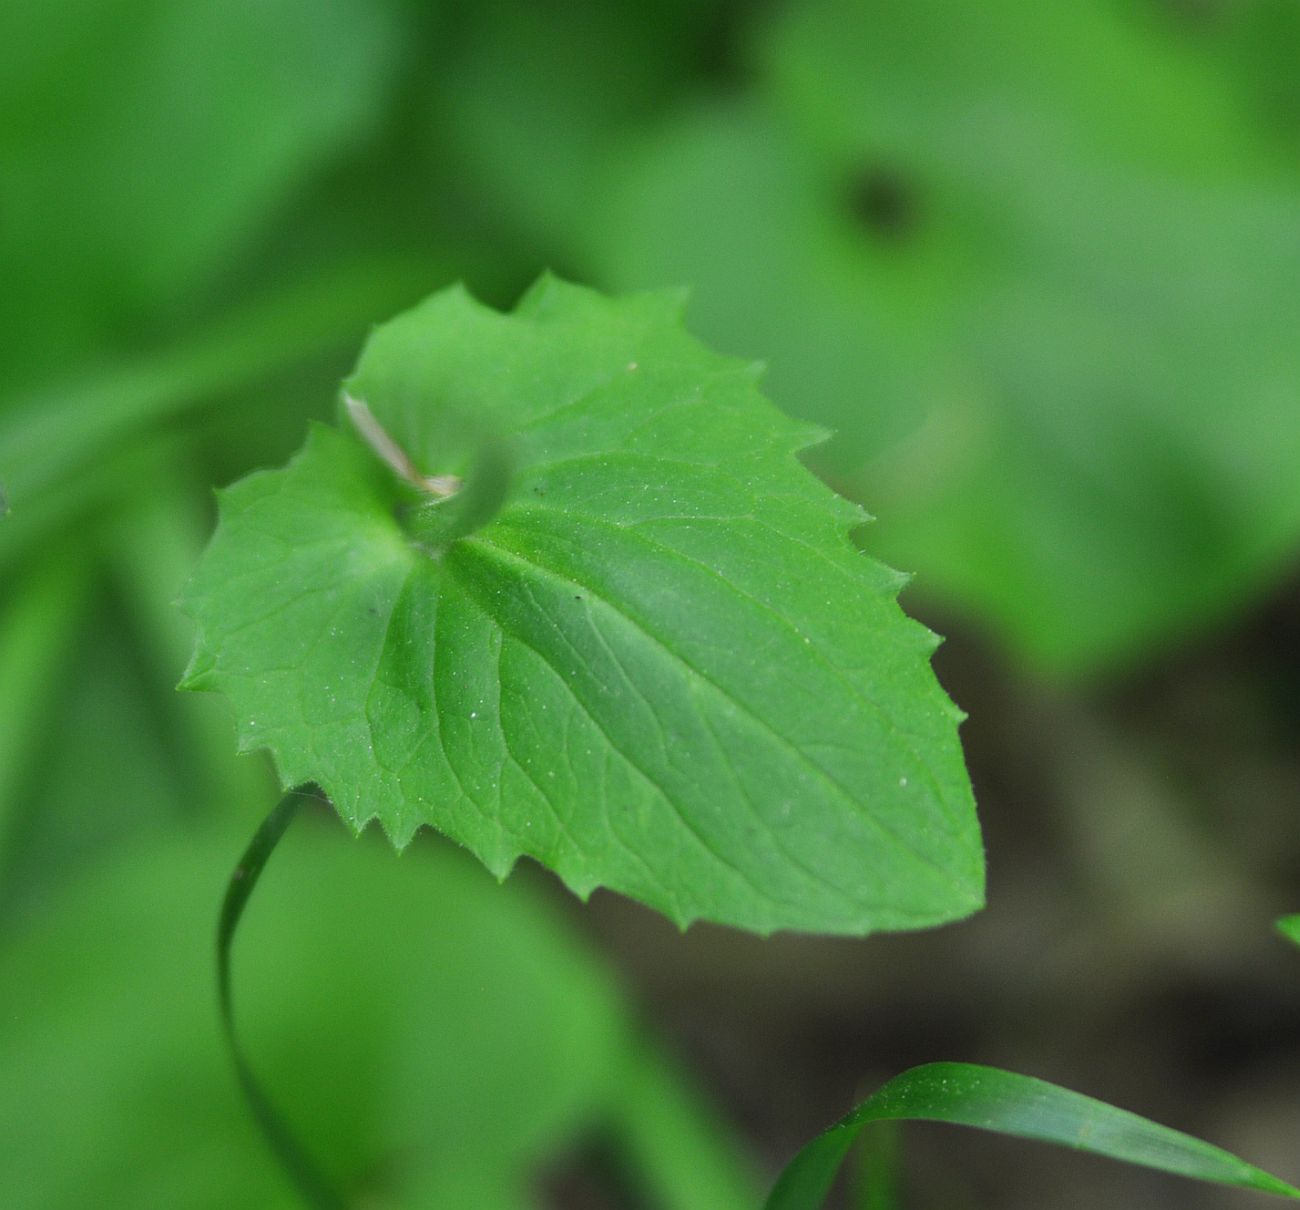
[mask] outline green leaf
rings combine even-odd
[[[863,1127],[872,1122],[914,1120],[945,1122],[1056,1144],[1195,1179],[1299,1199],[1300,1190],[1214,1146],[1105,1103],[1040,1080],[992,1068],[961,1063],[935,1063],[913,1068],[890,1081],[843,1119],[803,1148],[781,1175],[767,1201],[765,1210],[815,1210],[822,1205],[841,1163]]]
[[[794,454],[818,435],[778,414],[756,391],[756,367],[715,356],[683,332],[677,295],[651,294],[616,300],[545,279],[506,317],[455,290],[443,292],[375,332],[348,387],[422,475],[464,475],[493,442],[509,446],[513,476],[497,514],[473,533],[433,546],[408,531],[413,509],[437,507],[358,435],[319,426],[287,469],[251,476],[223,494],[218,532],[185,597],[200,632],[186,687],[221,690],[234,702],[242,746],[271,749],[285,786],[317,781],[355,829],[376,818],[399,847],[427,823],[471,849],[500,877],[525,853],[557,871],[580,896],[603,884],[661,910],[683,925],[699,917],[764,932],[781,928],[850,933],[929,926],[970,913],[982,902],[982,849],[956,730],[960,714],[939,689],[927,662],[936,638],[901,613],[895,599],[903,577],[857,553],[847,535],[863,516],[800,468]]]

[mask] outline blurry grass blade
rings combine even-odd
[[[936,1063],[914,1068],[891,1080],[843,1119],[805,1146],[780,1176],[766,1204],[766,1210],[814,1210],[822,1205],[844,1157],[866,1124],[883,1121],[925,1120],[968,1126],[1059,1145],[1198,1180],[1300,1199],[1300,1190],[1214,1146],[1105,1103],[1036,1079],[988,1067],[956,1063]]]
[[[326,7],[303,0],[277,0],[268,4],[213,4],[203,0],[60,0],[11,0],[0,8],[0,160],[3,164],[5,223],[0,235],[0,274],[6,282],[6,315],[19,322],[19,354],[27,354],[25,337],[55,344],[46,326],[93,332],[109,326],[130,330],[140,312],[165,311],[231,271],[232,261],[249,251],[265,226],[321,168],[374,131],[392,87],[404,43],[394,6],[381,0],[334,0]]]
[[[295,1186],[312,1210],[346,1210],[346,1205],[301,1146],[259,1084],[239,1042],[234,1021],[230,971],[231,946],[242,915],[266,863],[294,817],[303,798],[312,796],[309,791],[297,789],[287,792],[256,832],[232,875],[222,907],[218,927],[217,952],[218,989],[222,1022],[241,1087],[261,1131]]]
[[[152,691],[170,695],[193,641],[192,627],[174,604],[201,550],[204,538],[204,519],[195,488],[184,479],[174,449],[162,449],[129,481],[141,486],[129,494],[105,531],[104,539],[110,553],[115,582],[131,615],[133,635],[148,664]],[[189,694],[186,699],[171,701],[167,716],[168,739],[179,742],[180,755],[202,790],[196,795],[186,795],[181,807],[206,807],[211,810],[262,801],[271,785],[264,764],[239,758],[231,752],[229,718],[213,703]]]
[[[0,855],[4,851],[18,787],[30,748],[47,723],[47,715],[63,682],[62,670],[73,654],[71,638],[81,621],[89,577],[88,562],[81,548],[56,547],[35,570],[9,581],[16,592],[0,617],[0,702],[5,703],[4,724],[0,728]]]
[[[1275,923],[1277,930],[1286,938],[1300,947],[1300,914],[1293,914],[1278,919]]]
[[[660,1210],[747,1210],[758,1203],[758,1178],[732,1129],[690,1085],[681,1067],[657,1047],[646,1045],[638,1052],[621,1086],[615,1126],[618,1143],[630,1165],[633,1186]]]
[[[386,260],[333,267],[312,280],[269,294],[233,312],[185,344],[65,387],[46,390],[16,402],[0,420],[0,477],[4,482],[13,524],[23,521],[41,493],[57,490],[81,471],[99,465],[116,444],[141,429],[179,416],[219,393],[231,391],[279,369],[319,355],[363,330],[376,310],[388,308],[415,286],[413,270]]]

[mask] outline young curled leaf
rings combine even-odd
[[[928,666],[936,638],[902,613],[895,598],[904,578],[859,553],[848,535],[865,517],[808,473],[795,455],[822,435],[781,415],[757,391],[758,368],[711,353],[683,331],[679,295],[656,293],[611,300],[547,277],[505,316],[454,287],[376,330],[344,391],[375,423],[367,435],[348,403],[340,430],[320,425],[286,469],[252,475],[222,494],[219,528],[184,600],[200,632],[186,686],[221,691],[234,703],[242,746],[271,750],[285,784],[319,783],[354,829],[376,818],[399,847],[426,824],[468,847],[501,877],[525,854],[552,868],[582,897],[601,884],[660,909],[682,925],[699,918],[765,932],[780,928],[850,934],[933,925],[966,915],[982,904],[984,856],[952,706]]]

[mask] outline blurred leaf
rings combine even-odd
[[[439,87],[431,95],[438,152],[459,165],[494,210],[500,210],[540,248],[568,258],[580,247],[594,180],[628,131],[664,105],[700,51],[719,4],[668,0],[575,0],[562,6],[539,6],[526,0],[492,0],[472,5],[440,73]]]
[[[1289,940],[1300,946],[1300,915],[1291,915],[1280,918],[1276,921],[1276,926],[1280,933]]]
[[[142,672],[137,646],[109,594],[102,591],[87,599],[55,660],[45,651],[41,675],[48,678],[50,705],[36,730],[24,734],[23,778],[17,783],[5,867],[0,883],[6,902],[37,903],[94,868],[109,854],[183,818],[195,819],[204,805],[188,778],[187,753],[181,750],[165,701]],[[67,571],[101,579],[101,569],[90,563]],[[9,927],[8,913],[0,911],[0,932]],[[65,675],[59,675],[59,660],[65,661]]]
[[[0,730],[0,867],[7,863],[15,818],[19,814],[17,798],[25,775],[31,773],[32,747],[49,725],[54,706],[73,661],[73,636],[83,620],[91,572],[84,549],[56,547],[36,566],[17,576],[16,593],[5,601],[0,617],[0,702],[10,703]]]
[[[102,543],[108,554],[115,587],[128,614],[129,629],[140,652],[140,662],[154,696],[161,701],[161,726],[174,745],[176,762],[186,773],[188,809],[229,812],[231,803],[262,801],[273,788],[266,763],[240,759],[232,750],[229,712],[220,703],[193,695],[178,700],[173,692],[178,670],[183,668],[193,644],[193,626],[176,607],[177,599],[203,548],[207,523],[197,484],[188,483],[174,459],[159,458],[150,466],[145,487],[130,494],[103,527]]]
[[[114,366],[101,366],[77,380],[65,380],[15,398],[8,414],[0,418],[0,467],[7,485],[12,524],[16,526],[41,495],[64,491],[76,475],[105,462],[119,445],[225,391],[240,388],[262,376],[321,353],[365,327],[362,307],[410,288],[413,279],[393,262],[343,262],[329,266],[312,279],[268,288],[179,344]]]
[[[124,481],[137,482],[141,467],[149,468],[159,455],[149,447],[160,431],[195,409],[285,368],[319,356],[363,330],[376,305],[392,306],[413,292],[412,270],[394,262],[345,262],[326,267],[305,281],[270,287],[172,347],[90,371],[21,395],[0,418],[0,478],[5,481],[10,512],[0,530],[0,568],[5,568],[85,510],[104,509],[104,495],[120,495]]]
[[[594,224],[587,238],[605,272],[616,280],[666,283],[675,269],[692,286],[691,326],[725,348],[762,354],[769,367],[765,385],[786,409],[831,425],[833,440],[810,455],[817,466],[842,476],[911,432],[927,399],[947,384],[946,342],[961,251],[951,234],[928,227],[906,251],[862,237],[836,179],[827,181],[811,151],[754,103],[703,104],[681,115],[626,158],[609,204],[609,225]]]
[[[1281,568],[1300,538],[1298,300],[1293,284],[1300,271],[1300,178],[1205,59],[1097,2],[1063,7],[1008,0],[959,9],[937,0],[907,7],[820,0],[788,6],[760,41],[761,96],[689,109],[627,155],[589,233],[606,281],[622,289],[682,280],[696,284],[694,319],[702,335],[738,353],[772,353],[772,395],[791,412],[837,427],[837,439],[813,456],[819,469],[882,514],[871,548],[921,573],[920,587],[974,609],[1042,670],[1075,675],[1129,661],[1239,602]]]
[[[915,1120],[948,1122],[1056,1144],[1191,1178],[1299,1199],[1300,1191],[1221,1149],[1108,1104],[1043,1081],[991,1068],[959,1063],[936,1063],[914,1068],[891,1080],[841,1121],[808,1144],[785,1169],[766,1202],[766,1210],[818,1210],[831,1187],[840,1164],[864,1126],[873,1122]]]
[[[1289,144],[1293,153],[1300,150],[1300,76],[1295,67],[1300,58],[1300,7],[1290,0],[1251,0],[1247,3],[1186,4],[1186,0],[1142,0],[1149,6],[1162,11],[1167,22],[1186,42],[1228,67],[1234,84],[1267,129]]]
[[[243,747],[271,749],[286,787],[316,781],[355,828],[376,816],[399,846],[426,822],[468,846],[501,876],[525,853],[555,869],[582,896],[603,884],[654,906],[682,924],[701,917],[767,932],[778,927],[844,932],[923,927],[967,914],[980,904],[983,853],[955,728],[960,715],[935,684],[927,660],[936,640],[897,609],[898,576],[854,551],[846,535],[862,516],[803,472],[792,455],[816,435],[782,417],[756,393],[752,366],[717,358],[683,333],[676,298],[657,294],[614,301],[547,279],[506,317],[448,290],[376,332],[347,391],[366,403],[423,474],[464,473],[476,441],[463,417],[514,442],[515,480],[501,513],[474,534],[432,551],[403,531],[401,516],[420,496],[356,437],[320,426],[289,468],[248,478],[224,494],[219,531],[186,597],[200,634],[187,686],[224,691],[235,703]]]
[[[353,843],[327,829],[307,826],[287,838],[250,913],[235,964],[243,1028],[273,1090],[347,1181],[374,1206],[438,1206],[417,1196],[437,1173],[441,1186],[497,1188],[503,1195],[473,1205],[529,1206],[528,1170],[601,1112],[616,1086],[627,1045],[618,1002],[607,981],[544,903],[521,883],[502,888],[448,846],[418,844],[401,860],[370,843]],[[210,939],[221,888],[238,848],[230,836],[191,836],[131,848],[60,896],[0,949],[0,980],[7,1000],[0,1024],[0,1117],[7,1125],[0,1171],[0,1203],[15,1210],[108,1206],[293,1206],[237,1095],[215,1022]]]
[[[7,117],[0,134],[0,205],[7,217],[0,243],[0,275],[7,281],[2,318],[21,355],[44,360],[101,342],[212,279],[307,175],[367,130],[377,118],[401,46],[391,6],[378,0],[268,0],[215,4],[197,0],[8,0],[0,18],[0,105]]]
[[[640,1049],[620,1086],[614,1122],[620,1153],[633,1173],[634,1187],[648,1203],[666,1210],[750,1210],[760,1202],[757,1176],[730,1124],[720,1119],[704,1099],[683,1083],[671,1057],[660,1048],[645,1045]]]

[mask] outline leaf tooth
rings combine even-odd
[[[289,760],[280,748],[270,741],[263,739],[240,751],[251,752],[265,750],[269,755],[282,788],[286,791],[316,780],[313,772]],[[322,789],[331,802],[335,801],[328,788],[322,785]]]
[[[685,933],[701,918],[698,913],[690,911],[681,911],[674,908],[663,909],[680,933]]]
[[[570,890],[582,903],[586,904],[597,889],[602,885],[597,880],[576,877],[571,874],[562,874],[563,881]]]
[[[844,502],[839,506],[852,531],[875,522],[876,518],[862,503],[842,496],[837,495],[837,499]],[[910,573],[899,573],[906,575]]]
[[[195,648],[177,686],[179,690],[199,692],[208,691],[218,688],[215,682],[215,658],[211,649],[204,640],[202,631],[196,637]]]
[[[360,820],[349,819],[335,808],[336,812],[355,841],[360,841],[374,822],[384,834],[398,856],[402,855],[406,846],[393,843],[384,831],[382,822],[377,815],[373,813]],[[333,799],[326,794],[326,800],[333,806]]]
[[[287,791],[296,783],[291,783],[289,779],[290,774],[285,768],[285,761],[265,737],[257,733],[255,720],[247,719],[241,716],[235,719],[236,749],[239,754],[248,754],[261,750],[266,750],[271,754],[281,786]],[[219,689],[221,685],[214,679]]]
[[[932,631],[923,628],[918,643],[918,647],[927,658],[932,657],[943,643],[943,636],[939,635]]]
[[[523,854],[516,848],[500,846],[493,849],[480,851],[476,849],[489,872],[500,882],[504,882],[511,873]]]
[[[564,285],[561,279],[557,277],[551,269],[545,268],[520,296],[513,309],[512,314],[523,317],[532,317],[542,311],[546,302],[555,294],[557,285]]]
[[[381,831],[399,854],[405,852],[424,825],[422,821],[414,819],[406,819],[390,822],[377,812],[373,812],[360,823],[363,830],[373,821],[377,821]]]
[[[648,305],[657,313],[655,317],[684,328],[685,316],[689,306],[692,292],[688,286],[672,286],[649,290],[629,297]]]
[[[834,436],[834,430],[816,423],[788,418],[788,432],[793,445],[791,453],[800,453],[824,444]]]
[[[913,573],[902,571],[880,561],[858,547],[857,552],[861,558],[871,564],[874,577],[873,590],[884,600],[896,601],[900,594],[912,583]],[[913,623],[907,629],[913,631],[929,631],[923,625],[908,617],[907,622]]]

